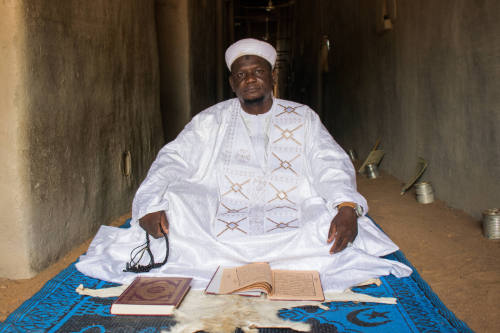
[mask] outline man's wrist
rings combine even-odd
[[[336,206],[338,207],[335,207],[339,210],[344,207],[348,207],[352,208],[357,216],[358,217],[362,216],[363,214],[363,208],[356,203],[352,202],[343,202]]]
[[[339,209],[343,207],[350,207],[354,209],[357,205],[356,203],[350,202],[343,202],[338,205],[337,204],[337,209]]]

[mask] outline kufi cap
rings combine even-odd
[[[255,55],[265,59],[270,63],[272,68],[274,68],[275,63],[277,55],[275,48],[273,46],[266,42],[251,38],[246,38],[238,41],[229,46],[225,53],[225,59],[228,69],[231,70],[231,66],[234,61],[238,58],[245,55]]]

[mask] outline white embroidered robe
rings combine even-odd
[[[195,116],[176,139],[162,148],[134,199],[131,229],[122,229],[106,226],[101,227],[85,255],[80,258],[77,268],[86,275],[119,283],[129,283],[137,274],[122,272],[133,248],[144,242],[145,234],[138,224],[137,220],[148,213],[165,210],[170,224],[170,256],[167,264],[146,274],[194,277],[193,288],[204,288],[218,266],[230,266],[260,261],[269,262],[274,269],[319,269],[324,289],[340,291],[372,278],[390,274],[400,277],[411,275],[411,269],[401,263],[379,258],[397,250],[397,246],[366,217],[358,218],[358,235],[353,244],[340,253],[329,255],[330,244],[326,243],[330,223],[336,213],[335,206],[342,202],[355,202],[368,211],[367,202],[356,190],[354,169],[347,155],[333,139],[314,112],[306,106],[276,98],[259,134],[253,133],[245,116],[237,98],[217,104]],[[152,240],[151,247],[159,262],[164,254],[164,239]]]

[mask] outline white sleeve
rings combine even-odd
[[[132,204],[132,221],[136,221],[140,218],[147,214],[158,211],[168,211],[168,204],[167,195],[169,185],[178,180],[190,178],[197,170],[200,165],[196,162],[200,157],[203,151],[203,147],[206,142],[205,138],[206,126],[200,125],[200,117],[197,116],[191,120],[177,137],[177,138],[166,145],[160,150],[147,175],[137,191]]]
[[[365,199],[356,189],[356,176],[354,168],[346,152],[338,145],[324,126],[316,113],[311,110],[310,117],[310,126],[308,126],[309,133],[306,132],[307,143],[306,146],[306,156],[309,163],[309,172],[312,184],[315,189],[318,193],[327,203],[327,208],[332,214],[336,214],[336,206],[343,202],[352,202],[356,203],[363,208],[365,214],[368,210],[368,206]]]

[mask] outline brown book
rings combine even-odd
[[[238,294],[248,296],[258,296],[262,293],[266,293],[269,300],[295,300],[324,301],[324,296],[318,271],[278,270],[271,270],[269,263],[252,263],[238,267],[232,267],[218,268],[205,290],[206,294]]]
[[[110,313],[118,315],[170,315],[173,311],[179,305],[186,294],[189,291],[192,278],[174,277],[142,277],[138,276],[111,306]]]

